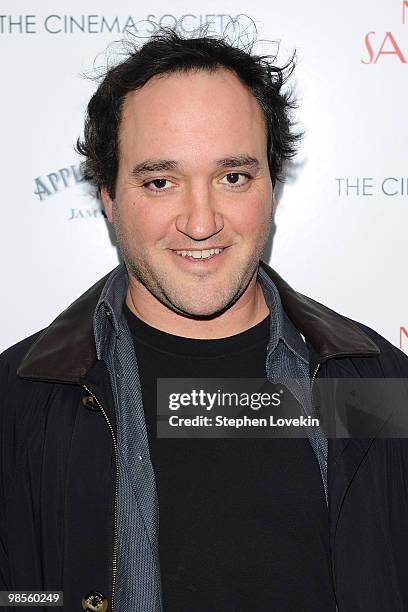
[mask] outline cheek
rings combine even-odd
[[[159,205],[154,202],[144,203],[140,201],[127,202],[120,213],[120,223],[122,231],[135,246],[156,242],[162,238],[168,233],[171,221]]]
[[[239,229],[242,234],[250,237],[250,235],[254,236],[265,233],[265,225],[267,225],[271,216],[272,205],[271,202],[271,197],[266,194],[257,194],[250,197],[238,207],[234,216],[234,224],[236,229]]]

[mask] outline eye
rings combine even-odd
[[[222,184],[227,184],[233,187],[241,187],[247,184],[251,177],[248,174],[239,172],[230,172],[223,177],[222,181],[227,181]]]
[[[171,183],[172,182],[167,179],[163,178],[155,178],[157,179],[150,180],[143,184],[143,186],[151,191],[156,192],[160,192],[167,191],[167,190],[169,186],[168,185],[166,189],[166,183],[171,184]]]

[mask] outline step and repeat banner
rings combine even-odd
[[[295,117],[305,136],[295,161],[288,167],[286,183],[277,187],[276,229],[266,259],[295,288],[347,316],[366,323],[408,354],[408,313],[407,248],[408,226],[407,108],[408,78],[408,1],[386,0],[330,3],[325,0],[311,0],[307,2],[204,0],[132,2],[82,2],[78,0],[32,3],[8,0],[2,4],[0,19],[1,71],[1,163],[2,329],[0,351],[48,324],[72,301],[118,263],[118,253],[96,193],[82,181],[79,156],[73,150],[77,138],[81,136],[86,105],[97,84],[91,77],[121,55],[121,41],[130,36],[144,40],[162,25],[176,26],[186,34],[207,23],[208,34],[234,30],[241,23],[250,39],[257,32],[257,50],[265,54],[279,51],[277,63],[282,63],[297,49],[297,67],[291,81],[299,104]]]

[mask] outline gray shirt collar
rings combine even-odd
[[[125,264],[121,262],[112,272],[109,276],[102,291],[94,312],[94,332],[98,359],[102,359],[109,337],[113,334],[118,338],[123,328],[128,328],[123,325],[123,306],[128,286],[128,276]],[[300,334],[284,311],[277,288],[266,272],[259,265],[257,279],[261,286],[267,304],[271,314],[270,319],[270,335],[267,349],[268,355],[274,351],[280,342],[284,342],[291,352],[304,362],[308,363],[309,356],[307,347]]]

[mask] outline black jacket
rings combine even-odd
[[[107,600],[98,604],[98,597],[83,602],[84,609],[112,611],[116,577],[116,489],[117,483],[115,414],[108,373],[102,362],[97,360],[93,332],[93,312],[108,275],[99,281],[55,319],[50,326],[6,350],[0,357],[0,590],[64,590],[64,611],[80,612],[82,600],[89,592],[101,592]],[[408,609],[408,439],[381,439],[375,430],[370,438],[328,439],[328,478],[330,541],[334,585],[339,612],[402,612]],[[401,378],[401,393],[406,393],[408,358],[373,330],[340,315],[295,291],[267,265],[260,262],[277,286],[286,313],[306,339],[311,352],[310,375],[315,378]],[[384,403],[384,415],[390,409]]]

